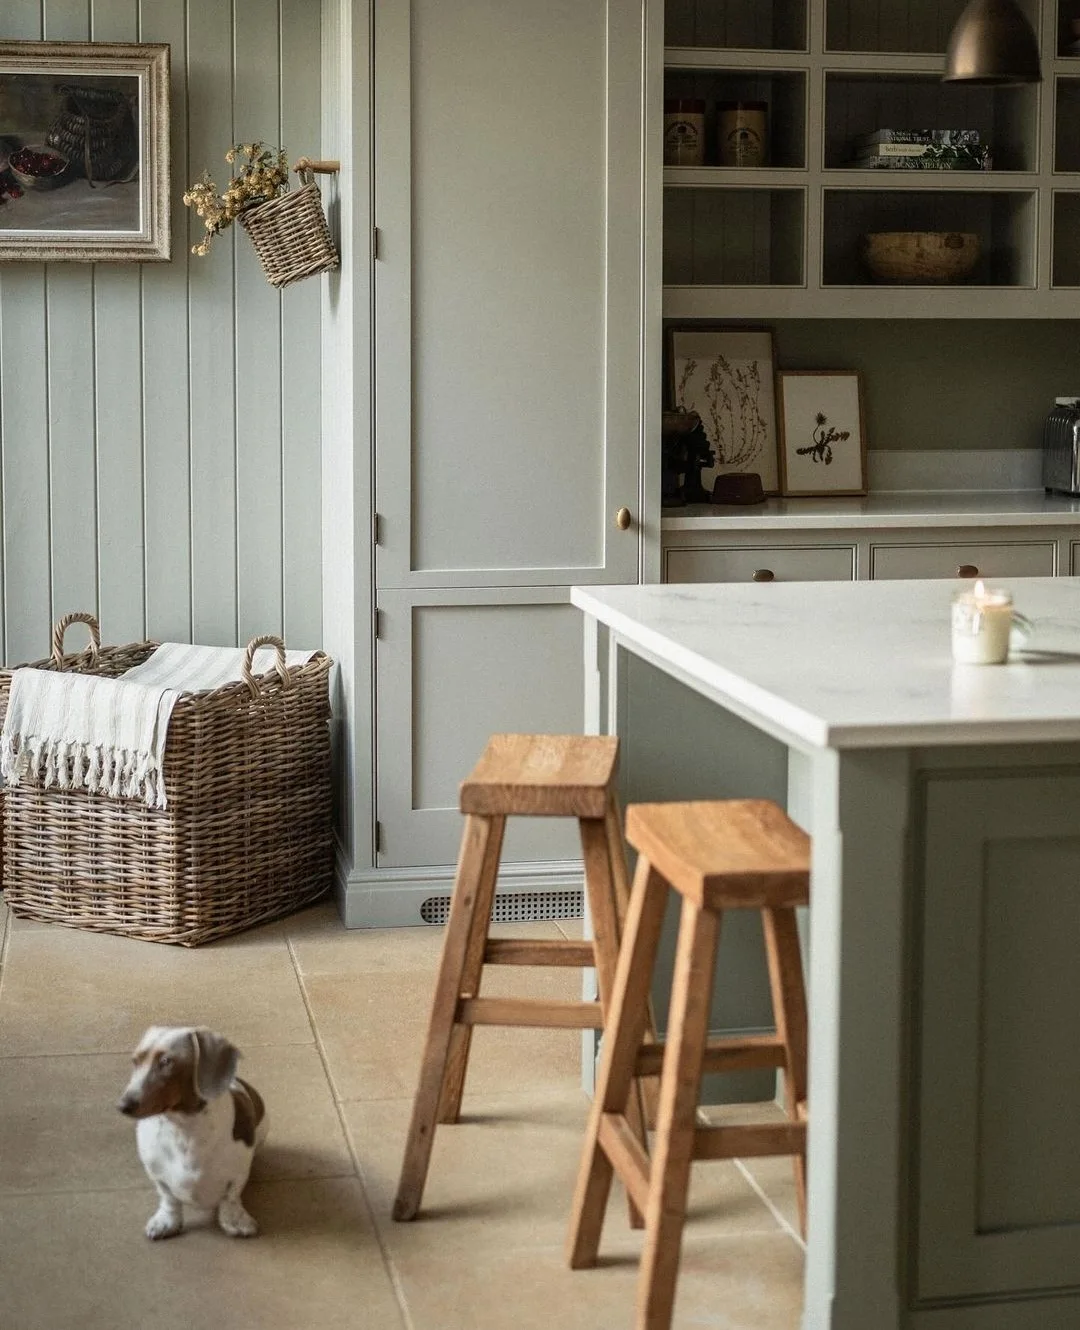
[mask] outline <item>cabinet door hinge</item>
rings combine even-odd
[[[374,826],[374,846],[376,853],[382,852],[382,826],[380,821],[376,820]]]
[[[375,512],[372,519],[372,542],[374,546],[379,546],[381,538],[381,521],[379,513]]]
[[[371,246],[371,256],[373,261],[378,260],[380,256],[379,253],[379,245],[380,235],[378,227],[372,227]]]
[[[373,609],[372,615],[373,637],[378,640],[381,634],[381,612],[377,607]]]

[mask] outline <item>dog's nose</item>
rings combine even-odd
[[[124,1095],[118,1100],[117,1105],[118,1110],[122,1113],[129,1116],[134,1115],[137,1105],[137,1100],[132,1096]]]

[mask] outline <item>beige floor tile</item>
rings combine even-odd
[[[410,1107],[409,1101],[348,1102],[343,1106],[364,1183],[389,1250],[409,1252],[496,1241],[501,1249],[556,1246],[564,1240],[589,1105],[580,1089],[543,1089],[528,1095],[465,1096],[462,1122],[437,1129],[422,1211],[415,1223],[395,1224],[389,1216],[397,1186]],[[779,1226],[733,1162],[697,1165],[692,1176],[687,1233],[776,1233]],[[605,1223],[605,1234],[616,1238],[629,1232],[625,1197],[618,1186],[613,1190]]]
[[[39,930],[13,930],[9,941],[0,1009],[0,1056],[85,1052],[130,1052],[148,1024],[197,1024],[222,1031],[243,1050],[260,1044],[311,1043],[313,1036],[296,974],[285,944],[264,948],[221,945],[206,948],[186,949],[55,927]]]
[[[354,1165],[319,1052],[313,1045],[290,1045],[277,1047],[255,1047],[241,1060],[239,1074],[257,1089],[266,1105],[270,1128],[264,1147],[256,1154],[251,1175],[253,1180],[330,1177],[354,1173]]]
[[[114,1107],[130,1073],[130,1059],[122,1054],[43,1057],[7,1058],[0,1060],[0,1194],[77,1191],[134,1188],[146,1190],[149,1184],[136,1152],[134,1125]]]
[[[492,1244],[465,1262],[458,1253],[426,1251],[392,1257],[415,1330],[543,1330],[631,1330],[637,1281],[636,1247],[631,1237],[608,1245],[602,1264],[593,1270],[569,1271],[561,1247],[538,1247],[528,1251],[503,1249],[494,1234]],[[724,1330],[796,1330],[800,1316],[802,1263],[799,1251],[787,1237],[739,1235],[685,1243],[672,1330],[712,1326]]]
[[[324,1047],[338,1099],[406,1098],[414,1093],[429,1018],[434,979],[433,972],[389,973],[304,975],[304,982],[318,1034]],[[474,1093],[497,1092],[511,1086],[521,1090],[549,1084],[576,1084],[580,1076],[580,1031],[571,1030],[523,1029],[486,1027],[475,1030],[467,1084]],[[530,970],[506,967],[487,971],[482,991],[493,996],[506,994],[564,1000],[579,1000],[581,980],[579,970]]]
[[[5,1198],[0,1201],[0,1247],[4,1260],[4,1323],[14,1330],[180,1330],[208,1325],[223,1330],[401,1330],[403,1323],[356,1178],[252,1184],[244,1196],[263,1233],[253,1241],[230,1239],[212,1227],[195,1228],[175,1239],[151,1244],[142,1233],[151,1208],[146,1197],[132,1192],[94,1192],[77,1195]]]
[[[299,970],[305,975],[363,974],[429,972],[434,976],[442,950],[444,928],[431,926],[390,929],[345,929],[337,918],[310,911],[298,917],[287,931]],[[557,939],[564,936],[553,922],[512,925],[492,925],[488,936]]]
[[[787,1157],[764,1157],[741,1160],[741,1165],[792,1229],[797,1232],[799,1225],[792,1160]],[[783,1120],[785,1115],[777,1104],[770,1103],[711,1106],[703,1111],[705,1118],[713,1125],[732,1125]]]
[[[565,938],[576,940],[581,940],[584,935],[584,924],[581,918],[575,919],[566,919],[556,921],[558,927]]]

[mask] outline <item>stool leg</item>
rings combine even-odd
[[[467,951],[481,907],[487,902],[487,913],[483,914],[484,930],[491,903],[485,873],[493,881],[504,824],[502,817],[466,817],[452,900],[432,1006],[431,1016],[405,1149],[398,1190],[393,1209],[394,1220],[412,1220],[419,1209],[430,1160],[440,1098],[444,1082]]]
[[[585,880],[593,926],[593,946],[596,965],[601,1010],[606,1024],[610,1010],[621,935],[621,923],[616,893],[613,846],[610,845],[607,820],[580,819],[579,824],[584,856]],[[633,1135],[647,1150],[647,1136],[639,1083],[636,1077],[631,1086],[626,1116]],[[632,1199],[628,1197],[630,1224],[632,1228],[643,1228],[644,1218]]]
[[[620,927],[624,925],[629,902],[629,882],[625,848],[622,833],[622,819],[616,794],[612,791],[609,797],[605,819]],[[656,1127],[659,1096],[659,1078],[655,1076],[639,1077],[637,1082],[644,1120],[647,1127]],[[648,1021],[644,1037],[646,1043],[657,1043],[657,1032],[652,1002],[650,997]]]
[[[668,1330],[672,1318],[692,1158],[704,1051],[707,1042],[720,919],[715,911],[701,909],[692,901],[684,897],[672,987],[672,995],[661,1080],[659,1112],[646,1214],[646,1235],[638,1287],[637,1330]]]
[[[785,1046],[785,1101],[788,1118],[795,1122],[802,1120],[807,1094],[807,1008],[795,910],[787,908],[762,910],[773,1008],[778,1034]],[[806,1234],[806,1161],[804,1153],[794,1157],[796,1194],[801,1231]]]
[[[648,1001],[652,974],[661,933],[668,890],[665,880],[640,855],[634,883],[623,943],[619,951],[610,1009],[607,1016],[597,1084],[587,1126],[571,1214],[567,1252],[571,1269],[595,1266],[613,1168],[599,1143],[600,1121],[605,1113],[625,1113],[636,1070],[636,1059],[648,1017]]]
[[[479,993],[505,825],[505,817],[491,817],[492,831],[482,862],[475,903],[458,990],[460,997],[476,997]],[[436,1120],[441,1124],[453,1124],[459,1120],[462,1099],[472,1039],[472,1026],[455,1024],[451,1033],[446,1069]]]

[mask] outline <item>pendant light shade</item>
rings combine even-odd
[[[1015,0],[970,0],[954,27],[949,43],[943,80],[988,85],[1038,82],[1042,77],[1037,39],[1029,21]]]

